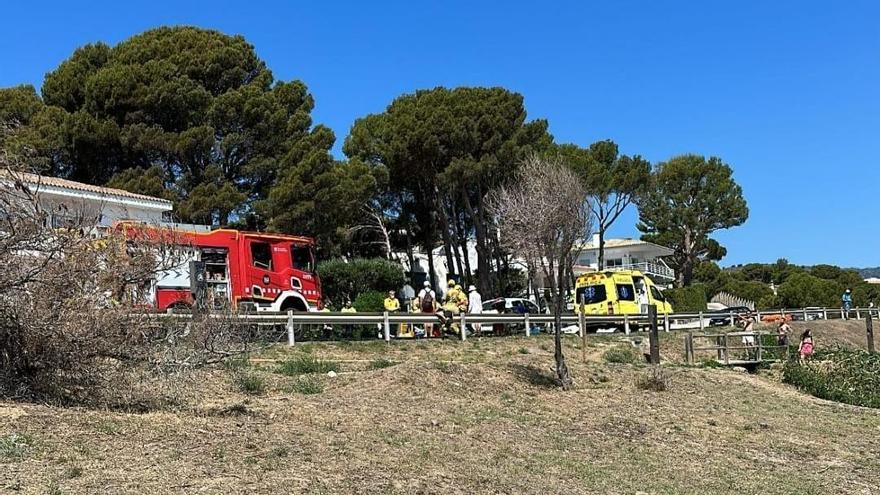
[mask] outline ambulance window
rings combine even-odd
[[[263,242],[251,242],[251,253],[253,266],[267,270],[272,270],[272,258],[270,244]]]
[[[576,304],[580,304],[583,298],[584,304],[593,304],[605,301],[607,298],[607,292],[604,284],[600,284],[598,285],[592,285],[578,288],[576,292]]]
[[[665,301],[665,297],[660,290],[658,290],[654,285],[650,286],[651,296],[656,300],[661,301]]]
[[[308,272],[313,272],[313,259],[312,252],[309,246],[291,245],[292,268]]]
[[[629,284],[616,284],[616,288],[619,300],[624,301],[635,301],[635,296],[633,286]]]

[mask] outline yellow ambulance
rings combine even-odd
[[[621,270],[590,273],[579,276],[576,281],[575,287],[576,291],[574,304],[575,312],[580,314],[582,302],[585,314],[605,315],[634,314],[647,313],[647,306],[651,304],[656,305],[658,314],[671,314],[673,310],[672,306],[650,278],[639,271],[633,270]]]

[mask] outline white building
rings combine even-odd
[[[671,255],[675,252],[670,248],[645,241],[635,239],[626,238],[622,239],[605,239],[604,248],[605,270],[638,270],[648,275],[658,284],[665,284],[675,280],[674,270],[667,266],[663,258]],[[598,261],[599,243],[598,234],[594,234],[591,240],[582,244],[578,247],[580,251],[574,269],[576,274],[598,270]]]
[[[99,232],[111,227],[116,221],[127,220],[156,224],[170,219],[170,214],[173,206],[171,201],[112,188],[91,185],[59,178],[48,177],[27,173],[15,173],[14,176],[5,171],[0,171],[0,186],[11,187],[13,180],[17,180],[27,187],[37,196],[40,206],[49,216],[48,220],[53,227],[78,224],[95,224]]]

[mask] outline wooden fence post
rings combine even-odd
[[[686,360],[689,365],[693,365],[695,360],[693,345],[693,332],[689,331],[687,336],[686,343]]]
[[[287,316],[287,322],[286,327],[288,335],[288,346],[295,346],[295,337],[293,319],[293,311],[288,309]]]
[[[866,329],[867,345],[869,353],[874,353],[875,351],[873,329],[873,323],[871,315],[869,313],[866,319]]]
[[[586,327],[585,302],[585,295],[581,295],[581,299],[579,321],[580,329],[582,357],[582,362],[586,363],[587,359],[586,346],[587,348]]]
[[[659,341],[657,314],[657,310],[656,305],[648,305],[648,316],[650,324],[650,333],[649,337],[650,351],[650,356],[651,364],[657,365],[660,364]],[[668,314],[666,314],[667,320],[668,322]]]

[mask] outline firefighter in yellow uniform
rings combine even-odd
[[[384,299],[383,304],[384,310],[389,313],[396,313],[400,311],[400,301],[396,298],[395,291],[392,290],[388,292],[388,296]],[[390,334],[399,337],[399,328],[398,324],[390,324]]]

